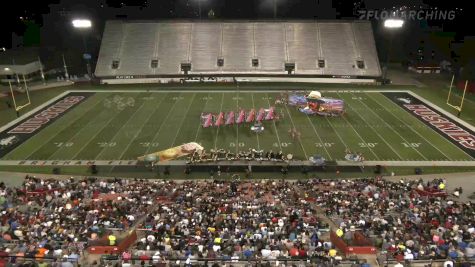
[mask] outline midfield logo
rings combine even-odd
[[[111,98],[107,99],[104,100],[104,107],[109,108],[116,108],[116,109],[121,111],[123,110],[127,107],[131,107],[135,106],[135,99],[131,97],[124,97],[117,95],[116,95]]]

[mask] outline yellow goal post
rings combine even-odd
[[[461,112],[463,107],[464,102],[467,89],[468,85],[468,80],[465,81],[465,84],[463,92],[462,97],[459,104],[458,105],[454,104],[451,103],[451,99],[454,94],[452,91],[455,75],[453,75],[449,89],[449,92],[447,98],[446,104],[450,107],[458,111],[459,116]]]
[[[23,76],[23,80],[25,88],[25,91],[27,99],[26,103],[18,104],[15,95],[11,82],[10,80],[9,83],[10,91],[15,111],[19,111],[24,108],[30,105],[31,103],[31,99],[29,93],[29,91],[26,80],[24,74]],[[19,82],[19,79],[18,80]]]

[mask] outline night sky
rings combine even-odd
[[[105,19],[170,19],[185,18],[199,19],[198,10],[198,0],[84,0],[80,1],[66,0],[39,0],[35,1],[27,0],[8,1],[9,8],[3,8],[0,47],[10,48],[12,44],[38,42],[25,39],[23,35],[32,36],[40,36],[39,45],[59,48],[63,49],[79,41],[77,34],[71,29],[70,20],[79,16],[91,18],[94,24],[91,40],[93,44],[99,45]],[[462,40],[469,35],[475,35],[475,31],[468,21],[470,10],[467,6],[468,1],[460,0],[445,1],[433,0],[291,0],[276,0],[277,4],[277,18],[284,19],[357,19],[357,10],[383,9],[403,7],[418,7],[422,6],[426,9],[434,8],[452,10],[458,9],[456,19],[452,21],[440,21],[418,22],[416,26],[423,30],[437,25],[441,31],[456,32],[455,39]],[[213,9],[216,19],[273,19],[273,0],[201,0],[202,17],[207,18],[209,10]],[[406,37],[412,38],[411,33],[407,33]],[[376,29],[374,35],[379,35]]]

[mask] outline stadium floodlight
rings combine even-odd
[[[76,19],[72,21],[73,27],[78,28],[91,28],[92,24],[91,20],[87,19]]]
[[[386,19],[384,22],[384,27],[387,28],[401,28],[403,26],[404,22],[404,20],[400,19]]]
[[[397,29],[402,28],[403,24],[404,24],[404,20],[396,18],[392,18],[394,19],[386,19],[384,22],[384,27],[386,28],[393,29]],[[386,57],[386,62],[384,71],[383,76],[383,83],[386,83],[387,74],[389,65],[389,60],[391,52],[392,42],[393,35],[390,33],[393,31],[390,31],[389,34],[390,35],[387,54]]]
[[[89,29],[93,26],[91,20],[87,19],[75,19],[73,20],[72,21],[73,27],[80,30],[85,29]],[[84,54],[83,56],[87,63],[86,65],[89,78],[91,78],[91,69],[89,59],[90,61],[90,56],[88,52],[85,36],[86,31],[81,31],[83,32],[82,36],[84,48]]]

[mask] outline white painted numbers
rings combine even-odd
[[[283,142],[281,144],[280,142],[280,146],[279,145],[279,143],[273,143],[273,147],[280,147],[287,147],[293,143],[289,143]]]
[[[159,143],[157,142],[142,142],[140,143],[139,144],[139,145],[146,148],[153,147],[158,147],[159,145]]]
[[[320,148],[324,147],[328,148],[326,147],[330,147],[334,146],[335,143],[331,143],[325,142],[327,143],[315,143],[315,146]]]
[[[229,144],[229,147],[237,147],[235,146],[241,147],[245,147],[245,143],[243,142],[236,143],[232,142]]]
[[[54,145],[59,148],[66,147],[71,147],[75,144],[72,142],[55,142]]]
[[[360,143],[358,144],[360,148],[372,148],[377,147],[375,146],[379,144],[377,143]]]
[[[406,148],[416,148],[420,147],[421,143],[416,143],[402,142],[401,144]]]
[[[100,147],[104,148],[109,147],[114,147],[118,144],[115,142],[99,142],[97,143],[99,146]]]

